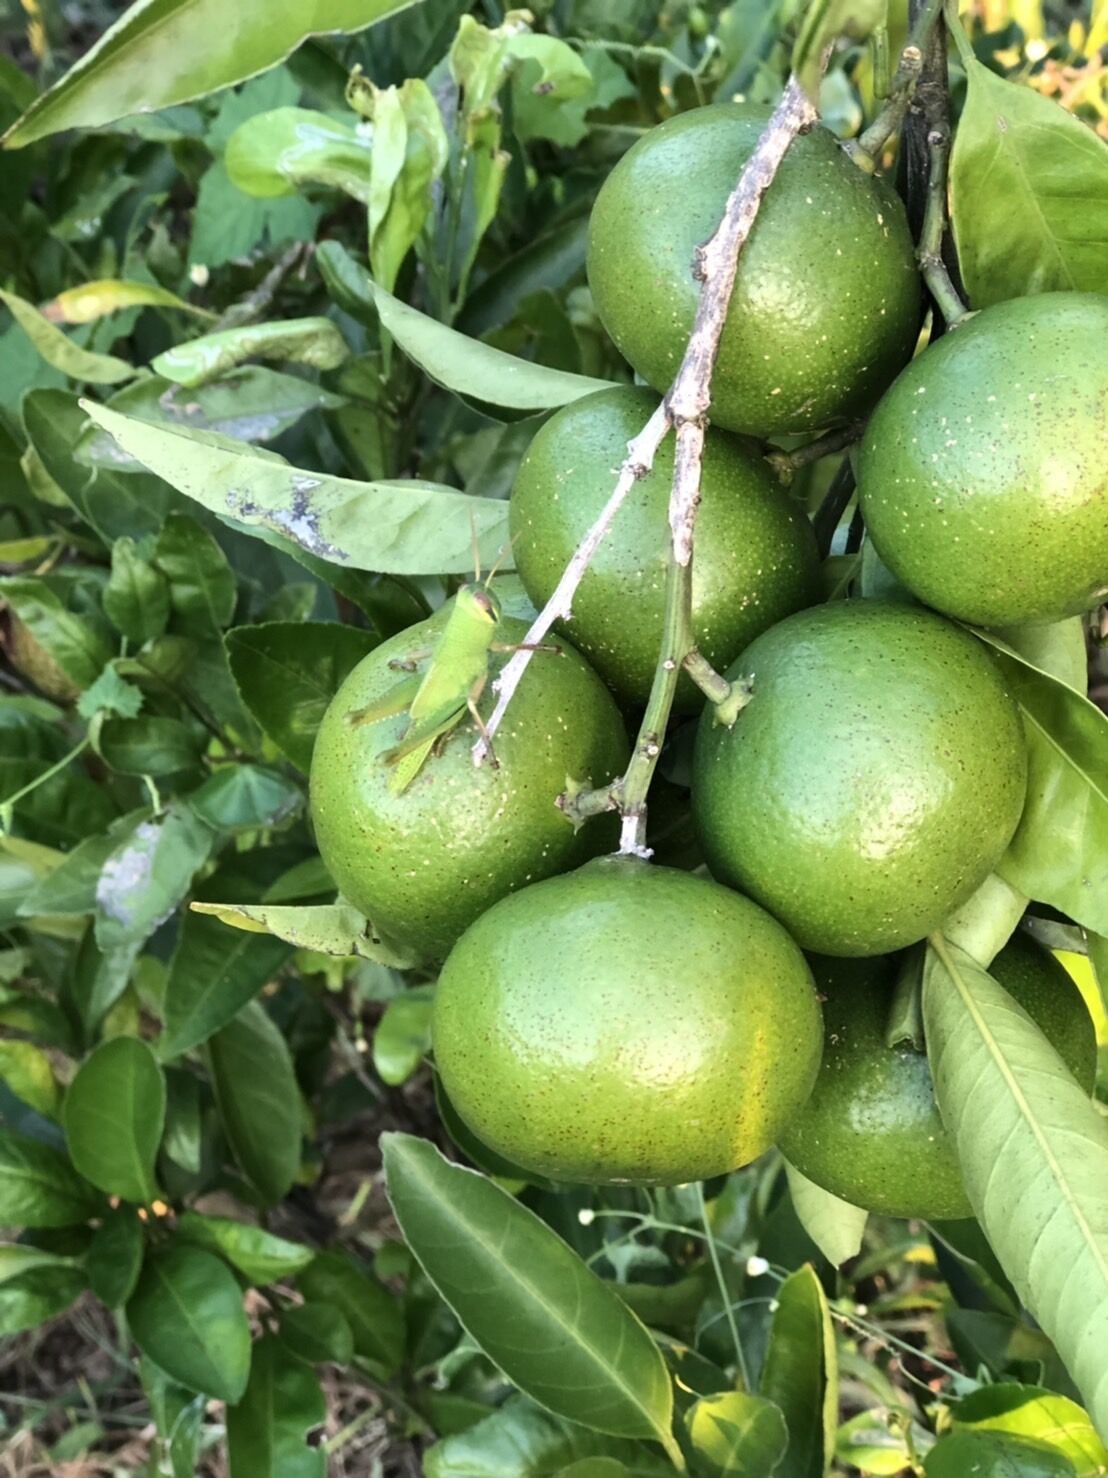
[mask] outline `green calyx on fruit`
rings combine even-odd
[[[830,133],[819,126],[794,141],[763,201],[741,258],[712,383],[711,419],[720,427],[761,437],[814,430],[855,419],[865,412],[913,352],[920,319],[920,286],[904,210],[894,191],[853,165]],[[769,118],[768,108],[725,103],[685,112],[648,132],[620,161],[600,189],[589,224],[588,279],[599,316],[621,353],[656,390],[665,391],[675,375],[692,327],[700,286],[692,274],[696,249],[714,232],[731,191]]]
[[[722,1174],[757,1157],[772,1143],[806,1100],[818,1068],[821,1045],[820,1013],[807,963],[787,933],[757,905],[704,878],[624,858],[605,858],[512,895],[485,913],[462,935],[443,968],[435,998],[432,1033],[436,1063],[451,1102],[472,1130],[491,1148],[526,1169],[557,1180],[581,1183],[676,1184]]]
[[[859,956],[889,952],[925,937],[979,886],[1002,855],[1021,817],[1028,762],[1019,713],[993,660],[978,639],[928,611],[873,600],[827,604],[789,617],[753,642],[726,675],[749,686],[753,694],[730,729],[715,723],[711,708],[700,719],[692,786],[694,818],[712,874],[756,899],[780,920],[803,947],[825,954]]]
[[[926,1056],[908,1046],[887,1047],[885,1030],[896,967],[894,959],[847,961],[814,958],[810,961],[824,1002],[825,1048],[816,1088],[778,1142],[783,1153],[808,1178],[851,1203],[880,1214],[934,1220],[962,1218],[973,1214],[962,1183],[954,1150],[939,1115]],[[1024,934],[1016,934],[989,970],[1043,1031],[1083,1088],[1091,1091],[1096,1077],[1096,1041],[1092,1020],[1076,985],[1054,957]]]
[[[1108,388],[1108,299],[1092,294],[1061,292],[1015,299],[986,308],[924,351],[895,381],[870,419],[859,459],[859,490],[867,529],[883,561],[920,600],[952,617],[988,627],[1054,621],[1087,611],[1108,595],[1108,459],[1105,455],[1104,422]]]
[[[757,449],[721,431],[709,430],[705,444],[692,579],[693,634],[699,650],[717,668],[723,667],[750,641],[781,618],[820,598],[818,553],[810,522],[784,493]],[[574,551],[610,497],[627,445],[657,407],[657,396],[648,389],[624,386],[587,396],[561,409],[538,432],[522,462],[509,505],[516,565],[532,599],[541,607],[549,598]],[[618,696],[631,703],[647,703],[663,633],[665,585],[670,539],[667,513],[675,452],[671,438],[660,447],[651,470],[634,485],[617,517],[612,536],[601,544],[574,598],[572,620],[564,628]],[[678,711],[695,711],[704,701],[690,680],[683,677],[677,700]]]
[[[495,743],[499,767],[474,765],[471,751],[478,735],[468,718],[440,740],[405,792],[390,791],[391,770],[380,757],[399,741],[408,718],[404,712],[376,722],[351,725],[346,716],[377,701],[405,675],[394,667],[433,647],[446,619],[450,602],[428,620],[407,629],[370,653],[350,674],[328,707],[315,742],[310,779],[311,811],[319,853],[341,892],[396,944],[441,960],[466,926],[507,892],[582,862],[611,844],[612,832],[603,820],[577,832],[554,803],[569,781],[604,785],[624,769],[628,753],[626,733],[613,699],[586,661],[566,642],[559,653],[537,653],[530,664]],[[523,640],[525,623],[504,616],[498,630],[506,644]],[[491,680],[478,707],[486,719],[494,702]],[[491,658],[492,677],[507,658],[500,653]]]

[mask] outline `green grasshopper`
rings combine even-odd
[[[389,665],[408,670],[430,657],[430,663],[424,675],[413,673],[376,701],[347,715],[347,723],[354,725],[375,722],[407,710],[409,723],[399,743],[381,754],[380,762],[395,767],[388,788],[395,794],[406,790],[424,765],[437,741],[458,726],[468,711],[485,742],[493,768],[499,766],[478,706],[489,676],[489,653],[528,650],[561,652],[557,645],[506,644],[493,640],[502,618],[501,604],[489,587],[495,567],[483,584],[476,580],[459,587],[454,606],[435,647]]]

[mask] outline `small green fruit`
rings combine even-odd
[[[437,960],[442,958],[474,918],[509,891],[576,865],[611,843],[611,830],[591,825],[576,832],[554,802],[570,780],[603,786],[626,766],[627,736],[613,700],[585,660],[565,642],[559,654],[540,652],[533,657],[495,742],[500,768],[474,767],[471,750],[478,736],[471,720],[461,723],[441,742],[405,792],[390,792],[391,769],[379,757],[402,736],[406,715],[353,726],[346,717],[386,694],[405,674],[389,667],[433,646],[444,624],[447,606],[374,650],[351,672],[328,707],[317,735],[310,776],[311,810],[319,853],[341,892],[392,941]],[[497,637],[507,643],[523,640],[525,623],[503,617]],[[490,682],[507,657],[493,654],[490,681],[479,708],[486,719],[495,701]]]
[[[867,529],[883,561],[919,599],[952,617],[989,627],[1055,621],[1086,611],[1108,596],[1108,459],[1105,441],[1105,407],[1108,402],[1108,297],[1062,291],[1015,299],[985,309],[933,344],[903,372],[880,402],[868,426],[859,461],[859,489]]]
[[[455,946],[440,975],[431,1025],[436,1062],[450,1100],[474,1132],[500,1154],[531,1171],[562,1181],[582,1183],[676,1184],[723,1174],[763,1153],[804,1103],[817,1072],[821,1045],[820,1013],[807,963],[785,931],[758,906],[713,882],[682,872],[627,859],[606,858],[508,897],[476,921]]]
[[[711,430],[706,437],[693,568],[693,629],[698,648],[719,669],[760,633],[786,615],[820,599],[819,558],[811,524],[788,498],[756,449],[723,432]],[[517,566],[532,599],[541,607],[551,595],[572,554],[609,499],[628,444],[658,406],[657,396],[649,389],[624,386],[587,396],[561,409],[541,428],[524,457],[510,501],[511,529]],[[614,691],[628,703],[647,703],[663,633],[666,573],[670,544],[668,509],[675,449],[670,437],[658,451],[652,470],[633,487],[575,594],[568,633]],[[678,710],[695,712],[704,700],[689,679],[683,678],[678,693]]]
[[[992,658],[978,639],[927,611],[874,601],[830,603],[790,617],[753,642],[726,675],[751,687],[753,695],[730,729],[715,723],[713,709],[706,708],[698,730],[692,788],[694,816],[711,872],[768,907],[806,950],[852,956],[886,953],[923,938],[978,887],[1002,855],[1020,819],[1028,764],[1019,713]]]
[[[870,1211],[892,1216],[937,1220],[964,1218],[973,1214],[962,1183],[954,1149],[939,1117],[927,1057],[908,1046],[887,1047],[884,1037],[896,962],[890,959],[850,962],[815,958],[811,961],[819,990],[824,997],[825,1048],[817,1085],[778,1143],[784,1154],[804,1175],[832,1193]],[[1096,1076],[1096,1041],[1092,1020],[1076,985],[1055,958],[1024,934],[1017,934],[994,961],[990,972],[1028,1013],[1052,1043],[1083,1088],[1091,1092]]]
[[[829,131],[819,127],[794,140],[762,204],[740,260],[712,384],[711,418],[716,425],[762,438],[782,433],[803,433],[863,415],[914,350],[920,318],[919,281],[904,210],[894,191],[853,165]],[[599,192],[589,224],[588,277],[598,314],[622,354],[656,390],[665,391],[674,377],[693,325],[700,285],[692,273],[697,247],[714,233],[728,198],[770,117],[768,108],[725,103],[685,112],[649,131],[616,165]]]

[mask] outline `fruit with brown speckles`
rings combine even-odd
[[[928,348],[900,375],[878,406],[868,426],[859,461],[859,489],[867,529],[884,562],[920,600],[952,617],[989,627],[1055,621],[1087,611],[1108,594],[1108,297],[1062,291],[1015,299],[986,308]]]
[[[441,973],[433,1008],[432,1037],[437,1066],[454,1107],[483,1142],[526,1169],[563,1182],[673,1185],[722,1174],[756,1158],[779,1136],[806,1100],[818,1070],[822,1032],[819,1008],[806,960],[786,932],[760,907],[707,879],[626,858],[605,858],[507,897],[477,920],[456,944]]]
[[[830,132],[818,126],[793,142],[762,204],[741,257],[712,383],[711,421],[724,428],[761,437],[823,428],[862,416],[914,350],[920,319],[920,287],[905,212],[893,189],[853,165]],[[685,112],[649,131],[616,165],[599,192],[590,221],[587,274],[598,314],[620,351],[647,382],[663,392],[673,379],[691,331],[700,287],[693,274],[695,251],[715,230],[730,193],[769,118],[769,110],[756,105],[721,104]]]
[[[712,874],[758,900],[784,924],[804,948],[836,956],[886,953],[921,939],[976,890],[1001,857],[1021,816],[1028,765],[1021,719],[997,666],[980,640],[936,615],[917,608],[868,600],[832,603],[791,616],[752,643],[726,675],[752,687],[752,697],[731,728],[714,723],[714,710],[706,709],[699,726],[693,773],[693,814]]]
[[[878,1214],[933,1220],[972,1216],[953,1148],[937,1109],[927,1057],[909,1044],[888,1047],[884,1037],[895,972],[894,960],[844,961],[816,957],[810,961],[824,1005],[825,1047],[816,1089],[778,1142],[784,1154],[805,1176],[839,1197]],[[989,970],[1048,1037],[1084,1090],[1091,1092],[1096,1078],[1097,1049],[1094,1025],[1076,984],[1052,955],[1021,932],[1000,953]]]
[[[782,488],[755,446],[713,428],[706,437],[692,579],[692,623],[696,645],[714,666],[721,669],[756,636],[779,619],[821,598],[818,551],[810,522]],[[656,393],[642,387],[620,386],[581,398],[557,412],[534,437],[520,467],[509,505],[516,565],[533,600],[540,608],[550,596],[572,554],[609,499],[627,446],[658,405]],[[652,470],[631,489],[611,536],[602,543],[576,593],[567,632],[617,694],[630,703],[647,703],[663,633],[666,572],[670,541],[667,512],[675,456],[672,438],[657,453]],[[677,711],[697,711],[704,699],[686,676],[678,690]]]
[[[606,823],[575,830],[554,802],[569,780],[603,786],[624,768],[628,753],[626,733],[613,699],[585,660],[564,641],[561,652],[535,654],[495,741],[499,768],[473,766],[471,750],[478,734],[468,718],[442,740],[409,787],[399,795],[389,791],[391,769],[380,762],[381,753],[396,743],[407,719],[402,715],[352,726],[346,716],[380,698],[405,675],[388,666],[427,651],[435,643],[448,611],[445,606],[431,618],[404,631],[371,652],[349,675],[327,709],[316,739],[310,778],[311,811],[319,853],[340,891],[392,941],[432,959],[442,959],[460,934],[477,916],[511,890],[575,866],[612,844],[614,833]],[[497,638],[509,643],[523,639],[526,623],[504,617]],[[479,708],[486,719],[494,701],[491,680],[507,658],[493,653],[490,679]]]

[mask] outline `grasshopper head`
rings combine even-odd
[[[456,601],[458,606],[494,627],[499,623],[501,616],[501,605],[495,594],[483,585],[473,582],[461,586],[457,593]]]

